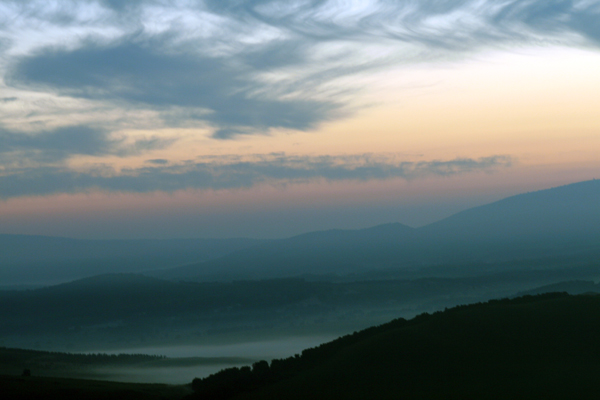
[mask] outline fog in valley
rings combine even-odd
[[[194,378],[207,376],[227,367],[249,365],[260,360],[268,360],[284,358],[290,355],[301,353],[304,349],[313,347],[335,339],[336,335],[307,336],[297,337],[285,337],[269,340],[246,342],[244,336],[240,335],[235,342],[224,344],[188,345],[156,347],[126,348],[108,351],[96,351],[109,354],[136,353],[164,355],[175,360],[165,365],[134,368],[120,368],[116,367],[103,369],[99,368],[92,370],[90,376],[95,378],[129,382],[164,383],[183,384],[191,382]]]

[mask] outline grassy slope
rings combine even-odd
[[[570,296],[553,294],[458,307],[432,315],[423,315],[404,323],[400,321],[374,328],[353,341],[351,336],[342,347],[337,344],[323,345],[320,354],[304,354],[295,365],[305,365],[295,371],[280,369],[277,374],[286,378],[238,396],[236,399],[398,399],[533,399],[599,398],[600,390],[597,379],[600,371],[600,296]],[[327,352],[327,346],[336,348]]]

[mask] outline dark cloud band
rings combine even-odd
[[[509,156],[495,156],[476,159],[458,159],[446,161],[399,162],[388,157],[369,155],[346,156],[300,157],[276,154],[256,157],[252,160],[242,160],[237,157],[210,157],[194,163],[187,163],[168,166],[162,165],[168,160],[148,160],[157,166],[126,170],[119,175],[110,170],[100,169],[96,171],[80,172],[62,168],[34,168],[8,171],[0,177],[0,197],[5,198],[24,196],[87,192],[93,190],[142,193],[158,191],[170,192],[189,189],[223,189],[248,188],[261,183],[284,183],[307,182],[318,180],[337,181],[355,181],[380,180],[396,178],[409,179],[416,179],[428,176],[449,176],[473,172],[490,172],[500,168],[510,167],[514,161]]]
[[[74,50],[49,49],[33,56],[24,58],[14,65],[6,78],[8,83],[17,86],[54,91],[62,95],[91,99],[116,101],[136,107],[167,110],[172,106],[203,110],[197,117],[213,124],[218,128],[214,137],[225,138],[244,132],[266,132],[271,128],[308,129],[329,118],[339,107],[336,103],[303,99],[271,99],[254,94],[263,87],[256,79],[251,68],[233,60],[186,53],[166,53],[162,51],[169,44],[156,38],[152,40],[132,43],[127,41],[109,46],[93,44]],[[258,59],[270,56],[265,54],[247,54]]]
[[[173,139],[146,138],[129,142],[122,138],[113,138],[109,132],[103,129],[82,125],[59,128],[32,133],[24,133],[0,128],[0,165],[11,163],[17,158],[27,158],[30,163],[54,163],[66,160],[74,155],[90,155],[95,156],[110,155],[125,156],[141,153],[150,150],[164,148],[172,143]]]

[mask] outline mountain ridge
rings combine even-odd
[[[452,263],[479,262],[496,262],[531,259],[543,256],[600,253],[600,180],[591,180],[513,196],[485,205],[468,209],[436,222],[419,228],[412,228],[399,223],[385,224],[358,230],[331,230],[307,233],[254,246],[205,262],[157,272],[155,276],[173,279],[233,279],[276,278],[310,273],[331,274],[346,274],[381,268],[417,269],[426,266]]]
[[[238,239],[185,239],[93,240],[35,235],[19,235],[1,234],[0,239],[0,280],[4,285],[30,283],[38,284],[67,282],[71,280],[105,273],[124,272],[136,272],[173,267],[203,261],[264,242],[263,240],[242,238]]]
[[[37,235],[0,235],[0,278],[6,284],[60,282],[106,273],[123,272],[144,273],[149,276],[174,280],[216,280],[261,279],[316,275],[345,275],[392,268],[410,271],[447,264],[497,263],[556,256],[600,255],[600,180],[591,180],[512,196],[495,202],[465,210],[426,226],[415,228],[396,222],[360,229],[337,229],[309,232],[287,238],[270,240],[240,239],[103,240],[99,241]]]

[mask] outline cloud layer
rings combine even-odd
[[[44,165],[62,164],[66,160],[74,155],[90,155],[94,156],[113,155],[123,157],[143,153],[150,150],[164,148],[171,144],[173,140],[156,138],[138,139],[132,142],[121,138],[112,138],[109,131],[84,125],[58,128],[50,130],[32,133],[17,132],[0,128],[0,170],[10,171],[16,166],[29,166],[40,167]]]
[[[65,168],[36,168],[16,169],[0,176],[0,198],[7,198],[23,196],[87,192],[93,190],[142,193],[158,191],[172,192],[189,189],[228,189],[247,188],[263,183],[269,184],[303,182],[318,180],[335,181],[356,181],[379,180],[396,178],[411,179],[429,176],[449,176],[473,172],[490,172],[511,166],[513,160],[506,156],[495,156],[477,159],[459,159],[444,161],[401,162],[392,157],[382,155],[328,156],[317,157],[301,156],[288,156],[284,154],[257,155],[247,160],[234,156],[206,157],[193,162],[169,165],[167,160],[148,160],[151,167],[125,170],[118,174],[109,168],[101,167],[91,170],[78,172]]]
[[[344,158],[314,158],[272,157],[264,161],[240,162],[213,160],[193,164],[155,159],[145,168],[115,173],[111,168],[84,172],[68,168],[68,159],[81,155],[95,156],[114,155],[123,157],[169,146],[173,141],[152,138],[129,140],[119,135],[128,119],[109,119],[101,112],[85,114],[87,109],[154,114],[162,127],[197,126],[217,139],[237,139],[240,135],[267,134],[279,130],[313,130],[324,122],[346,116],[356,105],[356,94],[362,89],[359,83],[348,86],[348,79],[402,64],[462,57],[485,48],[533,44],[554,44],[595,47],[600,43],[600,0],[374,0],[355,2],[336,0],[246,0],[234,1],[144,0],[128,1],[98,0],[80,1],[4,0],[0,2],[0,90],[6,93],[0,99],[0,196],[6,197],[97,189],[140,192],[202,188],[248,187],[264,181],[295,181],[305,179],[358,180],[400,177],[409,179],[428,174],[442,175],[507,166],[510,160],[499,157],[418,163],[399,163],[362,158],[356,163]],[[9,110],[24,109],[22,114],[8,125]]]
[[[289,2],[280,0],[216,1],[169,1],[147,0],[120,2],[72,1],[43,2],[30,0],[22,2],[3,1],[4,20],[0,20],[0,33],[10,44],[4,52],[5,81],[10,87],[107,102],[116,107],[157,110],[164,113],[166,124],[182,124],[196,120],[212,126],[216,138],[232,138],[239,134],[265,133],[278,128],[301,130],[313,129],[321,122],[342,116],[347,99],[334,84],[339,77],[359,74],[399,63],[415,62],[472,52],[487,46],[508,46],[520,43],[553,43],[592,45],[600,44],[600,2],[585,0],[406,0],[402,1],[374,0],[362,2],[311,0]],[[173,107],[186,109],[188,114],[179,114],[179,121],[167,117]]]
[[[334,102],[298,99],[284,99],[276,100],[254,95],[262,87],[243,66],[230,65],[226,59],[186,53],[166,54],[163,49],[169,44],[156,39],[151,41],[125,41],[108,46],[92,44],[74,50],[48,49],[39,54],[21,59],[8,74],[7,82],[14,85],[41,90],[54,90],[61,95],[88,99],[113,101],[135,107],[167,110],[171,107],[187,108],[195,112],[195,117],[219,127],[214,136],[224,138],[228,137],[239,129],[251,129],[255,131],[266,131],[271,128],[308,129],[332,115],[338,107]],[[261,58],[260,54],[251,56]]]

